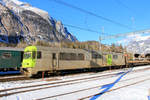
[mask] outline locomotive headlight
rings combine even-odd
[[[28,63],[24,63],[22,64],[26,66],[27,65],[31,65]]]

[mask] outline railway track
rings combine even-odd
[[[62,81],[58,82],[52,82],[44,84],[34,85],[30,86],[26,86],[13,88],[0,90],[0,97],[7,96],[19,93],[22,93],[34,91],[42,89],[45,89],[54,87],[58,87],[68,85],[76,84],[84,82],[92,81],[97,80],[101,79],[99,78],[107,77],[107,78],[115,75],[116,77],[116,73],[112,74],[106,75],[102,75],[91,77],[73,80]],[[90,88],[82,90],[74,91],[73,93],[81,91],[83,91],[91,89],[94,87]],[[26,90],[22,90],[15,92],[10,92],[13,90],[18,90],[20,89],[28,89]],[[145,69],[132,71],[134,72],[146,70],[149,68],[145,68]],[[94,88],[97,88],[101,86],[97,86],[95,87]],[[30,88],[34,88],[35,89],[30,89]],[[64,95],[66,94],[62,94],[60,95]],[[51,85],[53,86],[48,86]],[[137,78],[136,76],[135,78]],[[131,80],[130,78],[129,80]],[[71,91],[70,93],[72,93]],[[44,86],[46,87],[43,87]]]
[[[27,80],[31,80],[31,78],[26,77],[22,75],[18,76],[14,76],[4,77],[0,77],[0,82],[7,82],[14,81]]]
[[[39,81],[42,81],[37,79],[37,81],[34,80],[36,79],[32,78],[28,78],[23,75],[21,75],[17,76],[19,75],[15,76],[17,75],[13,76],[0,77],[0,82],[4,82],[15,81],[28,80],[33,80],[35,81],[30,81],[25,83],[30,83]],[[69,76],[76,76],[76,74],[72,74],[74,75],[66,75]],[[150,68],[143,68],[146,69],[150,69]],[[92,74],[91,72],[90,74]],[[115,70],[114,69],[114,71],[115,71]],[[107,71],[106,70],[106,72],[107,72]],[[95,74],[95,73],[94,72],[94,74]],[[56,78],[57,78],[57,77],[56,76]]]
[[[37,100],[41,100],[54,98],[55,99],[57,97],[64,96],[76,93],[78,93],[86,91],[88,92],[90,90],[99,88],[105,85],[99,85],[97,86],[96,86],[88,88],[78,90],[70,92],[60,94],[46,97],[42,98],[35,99]],[[77,100],[83,100],[97,95],[101,95],[105,93],[110,92],[121,89],[121,88],[125,88],[125,87],[134,85],[140,83],[141,83],[150,79],[150,78],[148,78],[146,79],[134,82],[130,84],[124,85],[110,90],[106,92],[98,93],[87,96],[79,99]],[[131,81],[131,80],[139,78],[140,77],[134,77],[134,78],[123,80],[119,82],[119,84],[126,81],[127,83],[127,81]],[[142,75],[144,76],[139,76],[141,77],[148,76],[146,75]],[[108,83],[111,84],[113,83]]]
[[[144,82],[148,80],[150,80],[150,78],[146,78],[148,79],[145,79],[131,83],[131,84],[124,85],[110,90],[106,92],[100,93],[98,93],[84,97],[83,97],[77,100],[82,100],[90,98],[94,96],[101,95],[105,93],[112,92],[116,90],[117,90],[128,87],[134,85]],[[37,99],[40,100],[42,99]]]
[[[28,80],[34,80],[32,81],[26,82],[28,81],[22,83],[27,83],[40,82],[42,78],[29,78],[23,75],[19,75],[19,76],[14,75],[14,76],[0,77],[0,82],[6,82],[15,81]],[[57,79],[61,77],[56,77],[58,76],[54,77],[56,79],[50,78],[52,79],[47,79],[49,77],[44,78],[47,80],[46,81],[54,80],[52,81],[56,80],[54,79],[59,80]],[[79,75],[77,74],[74,74],[70,75],[64,75],[67,77],[71,77]],[[91,73],[86,73],[86,74],[90,75],[94,74],[93,75],[96,73],[93,73],[89,72]],[[82,75],[82,74],[83,73],[79,74]],[[84,72],[83,76],[85,74]],[[103,76],[103,75],[102,74],[102,76]],[[104,74],[104,76],[105,76],[105,75]]]
[[[21,80],[25,80],[25,81],[23,81],[23,83],[33,83],[33,82],[40,82],[41,81],[41,79],[28,78],[23,75],[19,75],[19,76],[17,76],[15,75],[15,76],[0,77],[0,82],[9,82],[9,81],[21,81]],[[59,80],[58,77],[54,77],[55,79],[52,78],[51,79],[46,79],[48,82],[49,80],[53,80],[54,81],[54,80]],[[144,69],[142,69],[142,70],[140,69],[140,70],[137,70],[137,71],[140,71],[141,70],[142,71],[142,70],[146,70],[147,69],[147,70],[150,69],[150,68],[144,68]],[[76,74],[73,74],[73,75],[66,75],[70,77],[71,76],[72,77],[72,76],[76,76]],[[107,74],[108,76],[117,74],[118,72],[114,73],[114,74],[110,74],[111,75]],[[100,75],[98,77],[102,77],[107,75]],[[95,73],[90,73],[89,75],[92,75],[92,74],[95,75]],[[33,80],[33,81],[30,81],[28,82],[26,80]],[[93,78],[93,77],[90,77]],[[107,71],[106,72],[107,73]],[[115,71],[115,70],[114,70]],[[135,71],[136,71],[136,70]],[[26,81],[26,82],[25,81]]]
[[[57,82],[51,82],[43,84],[34,85],[30,86],[26,86],[13,88],[0,90],[0,93],[5,92],[8,92],[13,90],[22,89],[33,88],[34,87],[47,86],[49,87],[47,87],[34,89],[33,90],[21,91],[22,92],[28,92],[37,90],[49,88],[61,86],[75,84],[84,82],[96,80],[106,76],[109,77],[116,75],[116,73],[112,74],[106,75],[101,75],[92,77],[84,78],[72,80],[61,81]],[[0,97],[5,96],[6,96],[14,94],[21,93],[19,92],[15,92],[13,93],[2,95],[0,94]],[[54,86],[49,86],[47,85],[52,85]]]

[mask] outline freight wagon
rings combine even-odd
[[[22,60],[23,56],[23,49],[14,48],[6,47],[0,47],[0,74],[5,73],[9,71],[13,71],[20,70]]]

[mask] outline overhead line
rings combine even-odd
[[[67,24],[63,24],[63,25],[73,28],[86,31],[95,33],[100,34],[100,32],[93,30],[89,29],[76,26]],[[107,33],[103,33],[103,35],[105,35],[106,36],[107,35],[111,35]]]
[[[56,3],[69,7],[77,10],[81,12],[86,13],[88,14],[96,17],[106,21],[117,25],[121,27],[127,28],[128,29],[132,29],[132,28],[128,26],[115,21],[107,18],[100,15],[98,15],[94,13],[89,11],[75,6],[67,3],[61,0],[51,0],[54,1]]]
[[[97,33],[99,34],[100,32],[94,30],[83,28],[80,27],[67,24],[63,24],[66,26],[78,29],[87,31]]]
[[[125,37],[129,35],[142,34],[146,34],[150,33],[150,29],[145,29],[143,30],[139,30],[131,32],[125,33],[120,33],[116,35],[106,36],[103,37],[103,40],[116,38],[123,37]]]
[[[123,3],[122,1],[118,0],[114,0],[115,2],[121,5],[125,8],[129,10],[130,12],[135,13],[135,11]]]

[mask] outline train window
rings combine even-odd
[[[4,59],[8,59],[11,58],[11,53],[6,52],[2,54],[2,58]]]
[[[53,59],[56,59],[56,53],[53,53],[52,56]]]
[[[79,53],[78,56],[78,60],[84,60],[84,54]]]
[[[101,59],[103,57],[99,54],[92,54],[92,58],[95,59]]]
[[[37,51],[37,59],[43,58],[42,57],[41,51]]]
[[[113,55],[113,59],[118,59],[118,55]]]
[[[77,55],[74,53],[70,53],[70,60],[76,60],[77,59]]]
[[[99,54],[97,54],[97,58],[101,59],[103,57]]]
[[[110,55],[108,55],[108,58],[111,59],[113,57]]]
[[[36,57],[36,51],[33,51],[32,54],[32,58],[35,59]]]
[[[60,53],[59,59],[62,60],[66,60],[66,53]]]
[[[62,60],[84,60],[84,54],[78,53],[80,54],[72,53],[60,53],[59,59]]]
[[[63,60],[64,53],[60,53],[59,58],[59,60]]]

